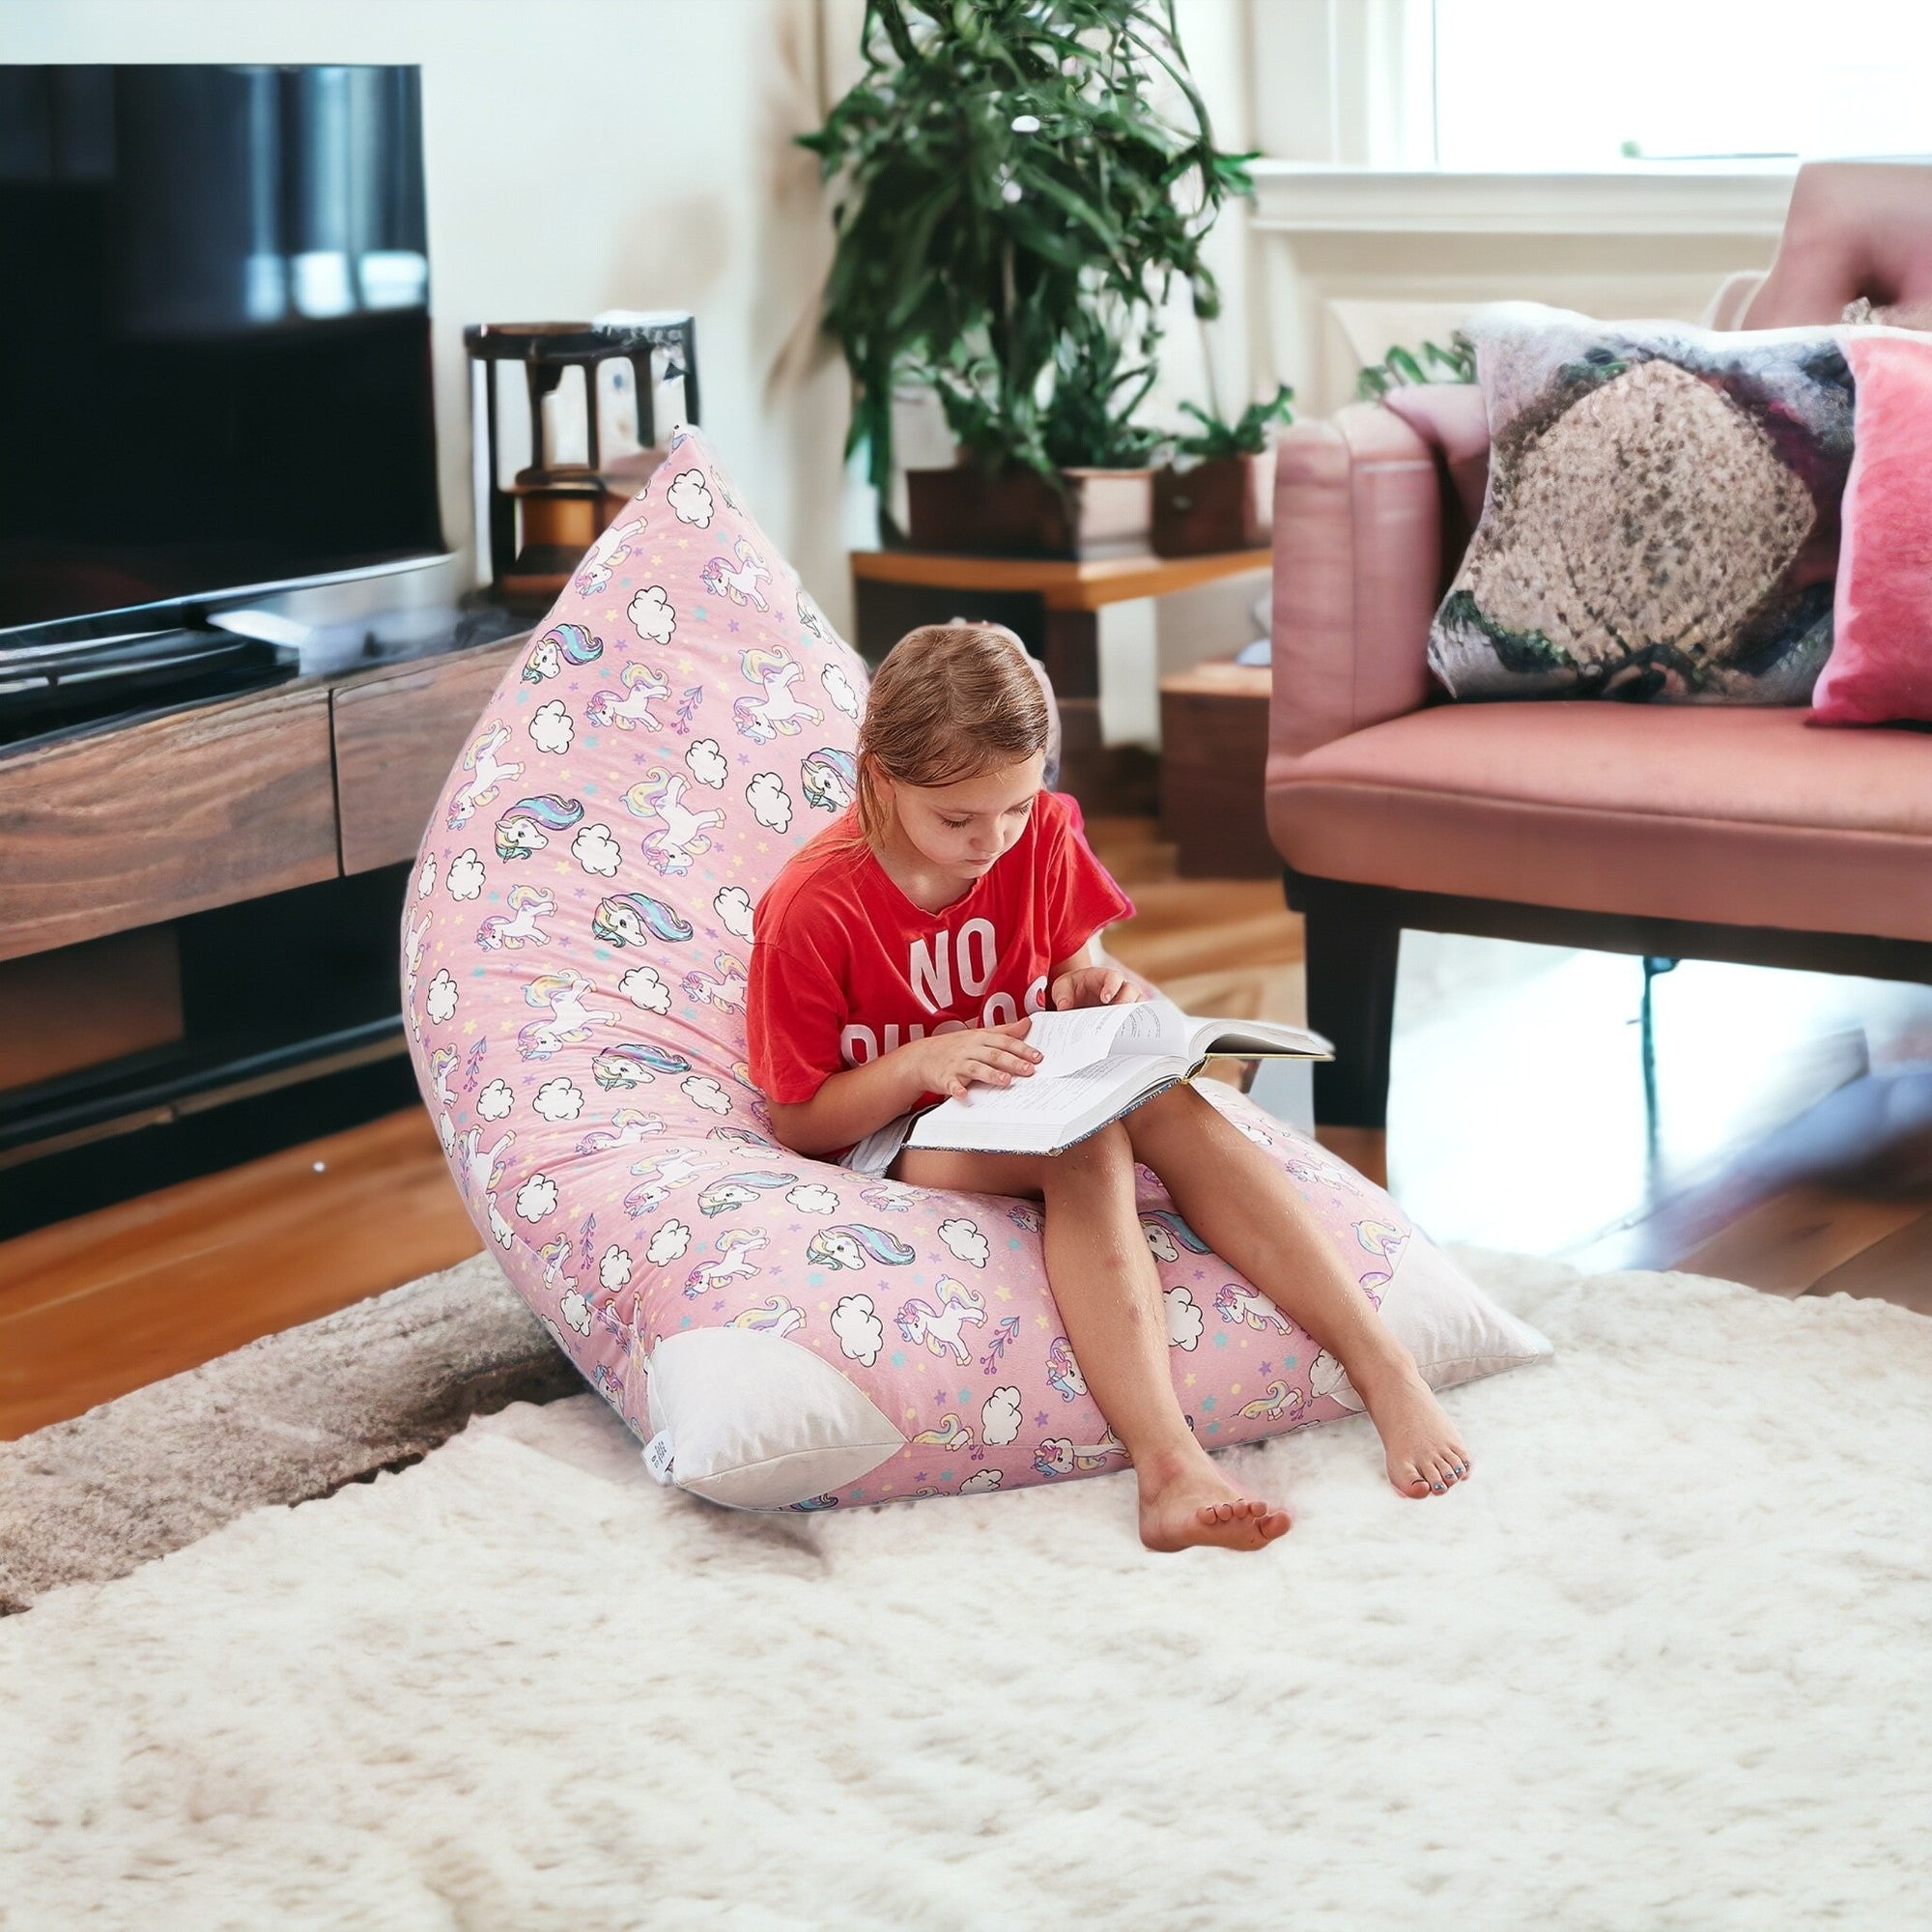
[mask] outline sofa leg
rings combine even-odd
[[[1379,1129],[1385,1128],[1393,1010],[1402,927],[1381,895],[1372,888],[1304,878],[1297,880],[1304,912],[1308,1025],[1333,1041],[1336,1059],[1314,1065],[1314,1105],[1317,1124]]]

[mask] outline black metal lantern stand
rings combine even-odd
[[[658,459],[653,352],[665,354],[664,380],[682,379],[685,421],[699,420],[694,318],[687,313],[636,322],[472,325],[464,331],[468,355],[484,372],[484,435],[487,444],[489,560],[494,588],[506,600],[548,602],[560,592],[583,554],[633,496]],[[611,358],[626,361],[634,373],[640,454],[605,461],[600,445],[597,368]],[[557,461],[547,447],[542,404],[573,366],[583,371],[587,442],[583,463]],[[502,480],[496,363],[522,362],[528,409],[531,460],[506,486]]]

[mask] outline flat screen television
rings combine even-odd
[[[432,390],[419,73],[410,67],[74,66],[0,66],[0,650],[11,629],[317,579],[442,553]]]

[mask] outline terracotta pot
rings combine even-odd
[[[1270,545],[1274,451],[1207,459],[1182,469],[1170,465],[1153,473],[1152,549],[1161,555],[1174,556],[1259,548]]]
[[[907,470],[909,543],[914,550],[980,554],[1090,559],[1147,553],[1152,518],[1152,470],[1069,469],[1062,472],[1065,495],[1034,470],[1016,468],[990,474],[969,459],[948,469]]]

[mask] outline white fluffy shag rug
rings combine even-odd
[[[730,1514],[652,1483],[619,1423],[590,1395],[481,1418],[416,1466],[295,1508],[260,1509],[118,1581],[64,1586],[0,1626],[0,1917],[7,1929],[325,1927],[905,1932],[918,1928],[1619,1928],[1898,1927],[1925,1921],[1932,1804],[1932,1321],[1874,1300],[1776,1298],[1693,1275],[1605,1275],[1463,1248],[1472,1274],[1557,1343],[1557,1359],[1448,1393],[1474,1458],[1466,1490],[1418,1502],[1391,1491],[1366,1419],[1316,1428],[1231,1457],[1245,1478],[1290,1497],[1296,1527],[1270,1551],[1149,1556],[1135,1543],[1131,1477],[804,1518]]]

